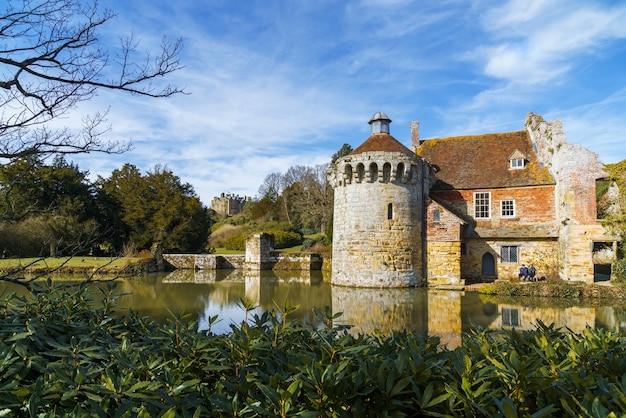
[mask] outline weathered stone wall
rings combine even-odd
[[[271,234],[259,233],[254,235],[246,240],[245,268],[250,269],[262,270],[271,269],[271,267],[276,260],[272,260],[274,248],[274,238]]]
[[[427,277],[429,286],[435,286],[445,284],[461,284],[461,245],[460,241],[453,242],[451,241],[429,241],[427,244]]]
[[[243,268],[244,264],[244,255],[226,255],[204,254],[163,254],[163,258],[168,265],[169,269],[173,268],[178,269],[195,269],[199,270],[222,269],[234,269]]]
[[[467,254],[461,257],[461,267],[464,279],[482,279],[486,278],[482,273],[482,261],[485,253],[491,254],[495,260],[495,278],[502,280],[517,280],[521,264],[534,264],[537,270],[537,277],[545,276],[549,277],[552,271],[559,271],[555,265],[559,263],[558,250],[558,243],[556,239],[526,240],[522,239],[510,240],[482,240],[476,239],[467,241]],[[500,260],[501,245],[519,245],[518,262],[514,263],[505,263]]]
[[[427,240],[425,246],[427,254],[426,266],[428,285],[433,286],[444,284],[461,284],[461,266],[460,262],[461,254],[461,231],[462,221],[439,204],[431,199],[427,199],[426,220],[426,234]]]
[[[396,152],[369,152],[348,156],[338,161],[329,179],[334,188],[334,207],[332,283],[345,286],[372,287],[403,287],[423,284],[422,257],[422,219],[424,196],[423,186],[426,163],[420,158]]]
[[[616,240],[615,236],[611,238],[597,222],[596,180],[607,176],[597,154],[579,145],[567,144],[560,120],[547,123],[541,116],[528,113],[526,121],[526,126],[543,164],[547,165],[557,182],[555,193],[557,205],[556,221],[559,228],[559,253],[562,259],[561,278],[567,280],[580,280],[593,283],[593,261],[592,256],[593,240],[604,241]]]
[[[562,258],[567,261],[562,267],[562,277],[568,280],[573,280],[584,281],[588,283],[594,283],[593,245],[594,241],[603,242],[607,240],[606,230],[598,222],[594,225],[567,225],[563,227],[564,234],[571,240],[561,246],[561,251],[567,251],[567,254],[563,254]]]

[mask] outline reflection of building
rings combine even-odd
[[[491,326],[491,328],[520,329],[531,330],[536,328],[537,320],[541,320],[545,325],[554,324],[560,327],[566,327],[574,332],[581,332],[588,326],[595,327],[596,323],[596,309],[591,307],[567,307],[563,308],[545,307],[532,307],[501,304],[499,307],[500,314],[497,319]]]
[[[227,216],[232,216],[238,214],[242,212],[244,205],[251,199],[248,197],[243,197],[238,195],[234,195],[229,193],[221,193],[220,197],[214,197],[211,203],[211,208],[219,214]]]
[[[540,116],[529,113],[523,130],[514,132],[419,140],[417,121],[411,124],[413,153],[389,134],[390,118],[379,112],[371,119],[372,135],[349,155],[336,161],[328,175],[335,192],[332,283],[363,287],[394,287],[418,285],[427,280],[428,284],[459,284],[463,279],[484,280],[516,278],[520,263],[534,263],[540,276],[558,276],[570,280],[594,281],[594,252],[616,247],[615,238],[608,236],[596,218],[596,180],[606,175],[596,154],[580,146],[567,144],[560,121],[547,122]]]

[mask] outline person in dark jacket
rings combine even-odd
[[[519,272],[519,279],[526,281],[528,277],[529,273],[529,271],[525,264],[522,264],[522,265]]]
[[[535,281],[536,271],[535,267],[531,264],[530,264],[528,268],[528,275],[529,281]]]

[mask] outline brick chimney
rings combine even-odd
[[[419,121],[415,120],[410,122],[410,127],[412,143],[413,148],[415,149],[420,146],[419,131]]]

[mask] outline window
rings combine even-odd
[[[435,222],[439,222],[440,220],[440,210],[436,209],[433,212],[433,221]]]
[[[501,217],[506,218],[510,218],[515,217],[515,201],[513,200],[502,200],[501,203]]]
[[[478,192],[474,194],[474,199],[475,219],[490,219],[490,192]]]
[[[515,245],[502,245],[501,248],[501,261],[505,263],[517,263],[519,258],[518,255],[518,250],[519,246]]]
[[[523,168],[525,164],[525,160],[522,158],[513,158],[511,159],[510,160],[510,168],[512,169],[516,169]]]
[[[391,203],[389,203],[387,209],[387,219],[389,220],[393,219],[393,204]]]
[[[520,312],[519,308],[502,308],[502,326],[520,326]]]

